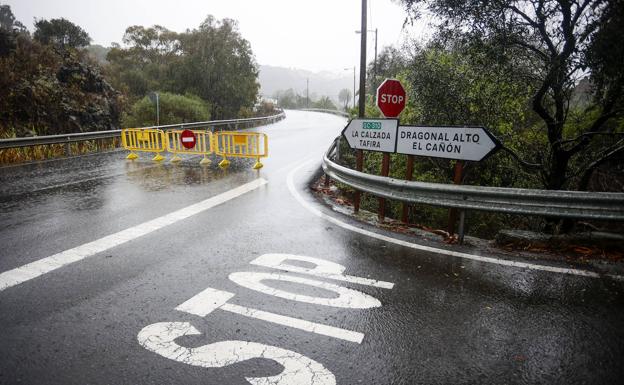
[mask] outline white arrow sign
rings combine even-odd
[[[398,119],[352,119],[345,128],[342,133],[348,142],[350,147],[354,149],[358,149],[391,153],[396,151],[396,139],[398,124]]]
[[[483,127],[457,127],[399,126],[398,133],[396,152],[403,154],[461,160],[480,161],[500,148],[500,142]]]

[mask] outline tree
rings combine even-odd
[[[27,32],[26,27],[20,22],[16,20],[14,14],[13,14],[9,5],[0,5],[0,29],[11,32],[19,32],[23,33]]]
[[[240,35],[236,21],[229,19],[218,21],[212,16],[208,16],[199,28],[181,35],[181,44],[182,56],[179,68],[174,73],[178,93],[183,90],[198,95],[211,104],[213,118],[220,119],[236,117],[242,107],[252,108],[256,100],[259,88],[257,66],[249,42]]]
[[[282,108],[287,109],[294,109],[299,108],[298,101],[298,96],[292,88],[284,91],[277,91],[274,96],[278,101],[278,105]]]
[[[127,89],[132,99],[137,100],[141,98],[150,90],[158,89],[178,94],[190,93],[199,96],[209,104],[212,118],[219,119],[237,117],[241,111],[251,111],[257,98],[259,86],[257,80],[258,70],[248,41],[243,39],[234,20],[226,19],[218,21],[210,15],[198,28],[181,33],[172,32],[161,26],[147,28],[140,26],[132,26],[127,29],[123,39],[126,49],[115,45],[106,57],[109,62],[108,72],[112,82],[118,88]]]
[[[351,101],[352,95],[351,91],[349,89],[345,88],[340,91],[338,97],[341,104],[343,104],[343,109],[347,111],[349,103]]]
[[[622,0],[479,0],[464,2],[452,0],[402,0],[410,16],[415,18],[425,8],[442,20],[440,34],[462,39],[482,54],[482,63],[505,66],[510,77],[521,79],[532,90],[531,109],[541,121],[546,142],[543,157],[538,163],[544,186],[549,189],[569,188],[572,181],[576,181],[576,188],[583,188],[577,177],[591,171],[592,167],[624,152],[624,140],[621,136],[622,126],[617,120],[622,116],[623,79],[622,58],[623,45]],[[584,111],[571,111],[570,99],[577,84],[587,73],[594,86],[594,103]],[[605,135],[616,135],[616,140],[606,138]],[[616,57],[610,57],[610,52],[614,52]],[[610,48],[605,50],[605,41]]]
[[[151,90],[158,89],[180,93],[186,93],[184,87],[175,85],[175,73],[181,62],[180,34],[170,31],[164,27],[156,25],[149,28],[138,26],[132,26],[127,28],[123,37],[123,42],[128,48],[122,48],[118,45],[114,45],[108,53],[106,59],[109,63],[107,70],[108,76],[111,82],[115,87],[126,91],[133,102],[145,96]]]
[[[385,78],[395,78],[407,67],[407,56],[400,50],[391,46],[383,47],[377,58],[376,67],[374,62],[369,63],[367,67],[367,93],[373,95],[375,94],[378,87]]]
[[[313,103],[313,107],[315,108],[331,110],[336,110],[336,106],[334,104],[328,96],[323,96],[317,101]]]
[[[0,57],[5,56],[16,49],[17,40],[18,34],[27,34],[28,32],[23,24],[16,20],[9,5],[0,5]]]
[[[35,27],[34,38],[42,44],[55,46],[57,48],[63,50],[68,47],[75,48],[81,48],[89,45],[91,39],[86,31],[68,20],[63,18],[47,20],[43,19],[35,21]]]

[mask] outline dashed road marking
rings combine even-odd
[[[0,273],[0,291],[43,275],[71,263],[76,262],[165,227],[219,205],[256,189],[268,183],[264,178],[258,178],[253,181],[197,203],[149,221],[76,247],[30,263],[14,269]]]

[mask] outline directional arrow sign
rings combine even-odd
[[[501,144],[485,127],[457,127],[451,126],[441,127],[419,126],[399,126],[398,133],[396,152],[403,154],[461,160],[480,161],[492,154],[500,148]]]
[[[390,153],[395,152],[396,146],[396,138],[398,123],[398,119],[352,119],[345,128],[342,133],[351,148],[358,149]]]

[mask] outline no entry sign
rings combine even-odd
[[[399,81],[395,79],[387,79],[377,88],[377,105],[384,117],[391,118],[395,118],[402,112],[405,107],[406,101],[406,94],[405,90]]]
[[[196,143],[196,137],[194,133],[190,130],[185,130],[181,132],[180,138],[182,146],[188,149],[195,147]]]

